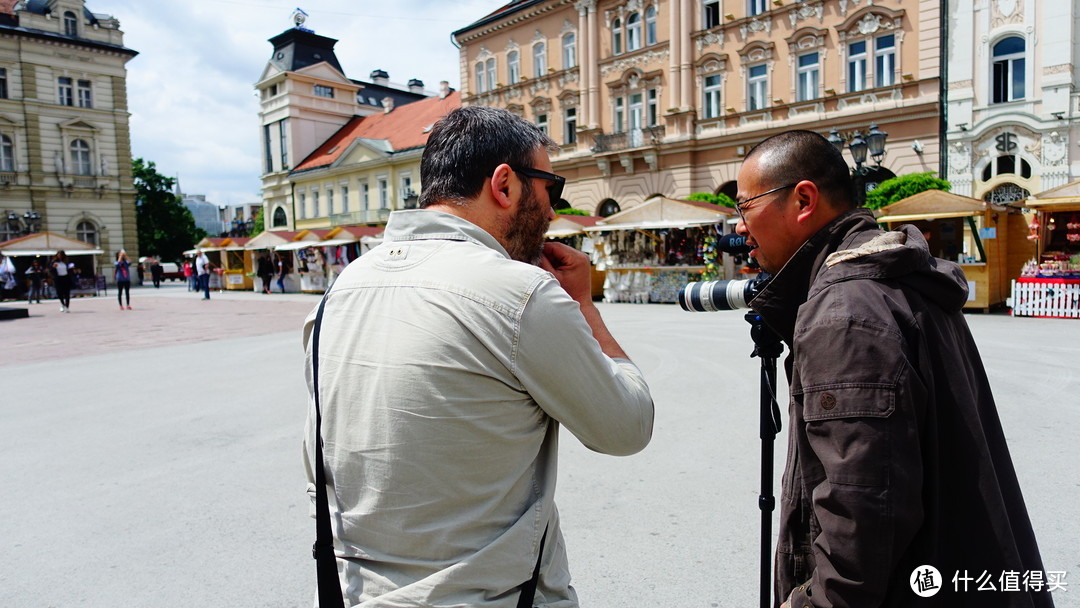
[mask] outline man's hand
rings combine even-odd
[[[544,246],[540,263],[540,267],[552,273],[571,298],[579,302],[591,302],[591,266],[587,255],[571,247],[560,243],[548,242]]]

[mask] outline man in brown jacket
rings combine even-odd
[[[738,233],[744,235],[761,267],[775,276],[750,304],[792,350],[785,363],[791,392],[789,450],[782,488],[776,567],[776,601],[795,608],[909,606],[1052,607],[1041,559],[983,366],[961,310],[967,296],[966,280],[958,265],[931,257],[922,235],[910,225],[892,233],[879,230],[870,211],[857,207],[845,160],[822,136],[806,131],[792,131],[769,138],[750,151],[738,175]]]

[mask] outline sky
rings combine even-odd
[[[417,77],[433,92],[443,79],[460,91],[458,52],[449,34],[476,21],[507,3],[503,0],[85,0],[89,11],[111,15],[119,20],[125,46],[140,53],[127,64],[127,81],[133,155],[155,163],[160,174],[179,178],[182,190],[188,194],[202,194],[217,205],[235,205],[261,201],[259,103],[253,86],[272,55],[269,39],[293,26],[292,15],[297,6],[309,14],[304,27],[339,41],[334,51],[347,77],[368,82],[372,69],[387,70],[392,83],[404,84]]]

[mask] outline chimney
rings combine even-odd
[[[424,84],[422,80],[416,79],[415,78],[408,81],[408,89],[411,93],[422,94],[424,93]]]
[[[439,99],[445,99],[452,91],[448,82],[444,80],[439,82]]]
[[[387,96],[383,98],[381,102],[384,109],[384,113],[390,113],[394,108],[394,101],[392,97]]]
[[[373,83],[378,85],[387,86],[389,83],[389,76],[388,72],[380,69],[376,69],[371,72],[370,77]]]

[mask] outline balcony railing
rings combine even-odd
[[[639,129],[633,129],[627,132],[597,135],[595,139],[594,152],[609,152],[657,145],[662,142],[665,135],[665,126],[655,126]]]

